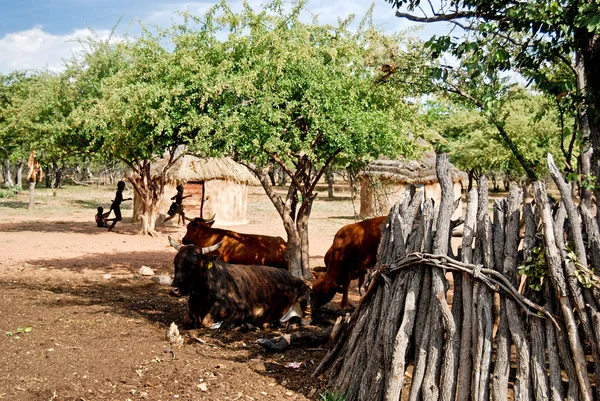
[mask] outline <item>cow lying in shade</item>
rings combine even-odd
[[[214,217],[206,220],[199,217],[190,221],[187,227],[187,231],[182,240],[183,245],[189,245],[194,244],[200,247],[206,247],[211,246],[217,243],[223,243],[218,252],[219,258],[225,262],[248,265],[262,265],[275,267],[284,269],[288,269],[288,264],[285,258],[287,247],[287,243],[283,238],[263,235],[247,234],[243,234],[228,230],[212,228],[214,221]]]
[[[347,225],[341,228],[336,234],[332,245],[325,256],[326,273],[320,275],[312,286],[317,306],[321,306],[332,300],[336,293],[342,293],[341,307],[345,308],[348,302],[348,288],[351,280],[359,278],[359,294],[363,284],[366,273],[375,265],[376,261],[378,246],[381,239],[381,226],[387,217],[382,216]]]
[[[175,273],[172,285],[171,295],[178,296],[189,295],[189,324],[197,326],[229,328],[246,323],[258,325],[279,320],[284,323],[296,315],[301,317],[310,300],[311,290],[302,280],[293,276],[284,270],[266,266],[228,264],[207,253],[217,251],[221,244],[203,248],[193,245],[183,246],[169,238],[171,245],[179,251],[174,259]]]

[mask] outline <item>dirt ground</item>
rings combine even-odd
[[[29,212],[27,194],[23,191],[18,197],[0,200],[0,400],[286,400],[319,399],[326,386],[322,379],[312,379],[310,375],[325,353],[325,348],[292,348],[281,354],[269,354],[254,342],[259,338],[273,337],[289,330],[285,328],[258,329],[254,332],[197,330],[181,331],[187,336],[183,347],[171,348],[164,334],[172,321],[180,325],[186,313],[186,300],[168,297],[169,288],[137,273],[142,265],[151,267],[156,275],[173,274],[172,261],[176,251],[168,245],[167,234],[181,239],[186,229],[181,226],[158,224],[159,238],[137,236],[138,226],[131,224],[131,202],[124,202],[124,221],[116,225],[116,233],[96,227],[93,219],[97,205],[108,206],[116,188],[70,187],[58,191],[56,198],[49,189],[38,188],[35,209]],[[327,200],[323,194],[316,198],[310,223],[311,267],[323,266],[323,257],[338,229],[344,225],[353,222],[354,208],[348,193],[341,193],[333,200]],[[237,231],[285,236],[279,216],[260,188],[253,188],[250,195],[247,225],[226,227]],[[330,314],[340,313],[338,295],[329,306]],[[352,285],[351,301],[358,301],[356,286]],[[302,362],[298,369],[286,367],[291,362]],[[130,187],[124,197],[132,196]]]

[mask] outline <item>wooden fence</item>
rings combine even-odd
[[[551,174],[563,198],[551,211],[544,183],[534,182],[534,202],[524,204],[521,188],[512,185],[508,198],[495,201],[491,219],[488,209],[487,178],[481,177],[477,190],[469,191],[464,221],[462,244],[457,256],[453,255],[450,242],[455,223],[450,220],[453,211],[452,188],[446,155],[438,155],[437,172],[442,189],[442,197],[436,219],[431,199],[422,205],[418,196],[394,207],[384,225],[376,270],[366,293],[353,314],[336,330],[328,352],[313,375],[326,374],[331,389],[346,396],[348,401],[444,400],[579,400],[600,400],[600,388],[595,377],[600,371],[600,292],[597,278],[589,266],[600,266],[600,236],[597,222],[589,207],[573,204],[570,189],[549,156]],[[450,292],[446,272],[451,272],[454,286]]]

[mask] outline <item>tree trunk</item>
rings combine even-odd
[[[589,134],[593,151],[592,156],[592,165],[595,170],[591,172],[596,176],[596,199],[600,199],[600,96],[600,36],[594,32],[590,32],[585,28],[580,28],[575,31],[575,36],[578,42],[584,73],[579,78],[578,86],[580,85],[587,89],[583,94],[586,100],[587,106],[587,117],[589,125]],[[600,212],[595,218],[600,219]]]
[[[48,188],[52,188],[52,184],[51,169],[49,165],[45,167],[45,187]]]
[[[10,167],[10,163],[8,159],[4,159],[2,163],[2,174],[4,178],[5,184],[5,185],[9,187],[13,187],[15,185],[13,181]]]
[[[62,188],[62,176],[65,169],[64,165],[60,167],[56,166],[55,169],[55,174],[54,187],[55,189],[59,189]]]
[[[155,228],[156,223],[159,213],[159,202],[164,192],[164,177],[156,177],[152,178],[151,173],[151,163],[148,161],[142,161],[134,170],[134,174],[128,177],[129,182],[131,183],[135,191],[141,200],[142,206],[140,217],[143,226],[138,234],[156,236],[157,234]]]
[[[329,168],[328,168],[326,172],[326,176],[328,187],[328,198],[333,198],[334,196],[334,187],[333,189],[334,181],[334,176],[333,169]]]
[[[314,197],[308,197],[303,200],[303,202],[298,212],[296,226],[301,245],[300,259],[301,257],[301,269],[302,273],[301,277],[308,280],[312,278],[310,270],[309,257],[309,236],[308,223],[312,208]]]
[[[303,277],[302,260],[302,242],[300,237],[291,218],[287,217],[284,221],[284,225],[287,235],[287,252],[288,270],[294,277]]]
[[[24,163],[24,159],[20,158],[16,163],[15,168],[15,185],[18,189],[22,189],[23,188],[22,183],[22,178]]]
[[[34,208],[35,202],[35,184],[36,186],[35,180],[31,179],[28,180],[29,184],[29,204],[28,209],[31,210]]]

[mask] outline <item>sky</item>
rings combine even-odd
[[[119,22],[116,31],[118,35],[127,32],[134,37],[139,30],[138,20],[147,25],[170,26],[173,20],[177,18],[175,11],[186,10],[201,15],[216,1],[194,2],[174,2],[149,0],[0,0],[0,73],[7,73],[14,70],[32,69],[37,70],[47,68],[54,71],[61,71],[63,60],[68,58],[81,47],[76,40],[94,34],[107,38],[113,27]],[[358,18],[362,17],[372,3],[364,0],[309,0],[307,8],[311,13],[319,15],[319,21],[323,23],[334,23],[339,19],[354,13]],[[388,34],[419,25],[396,17],[390,4],[383,0],[375,0],[374,21]],[[429,24],[416,34],[426,40],[433,35],[448,32],[449,28],[445,23]],[[256,0],[247,0],[253,8],[257,9],[266,1]],[[241,6],[241,0],[227,0],[231,7],[238,10]]]

